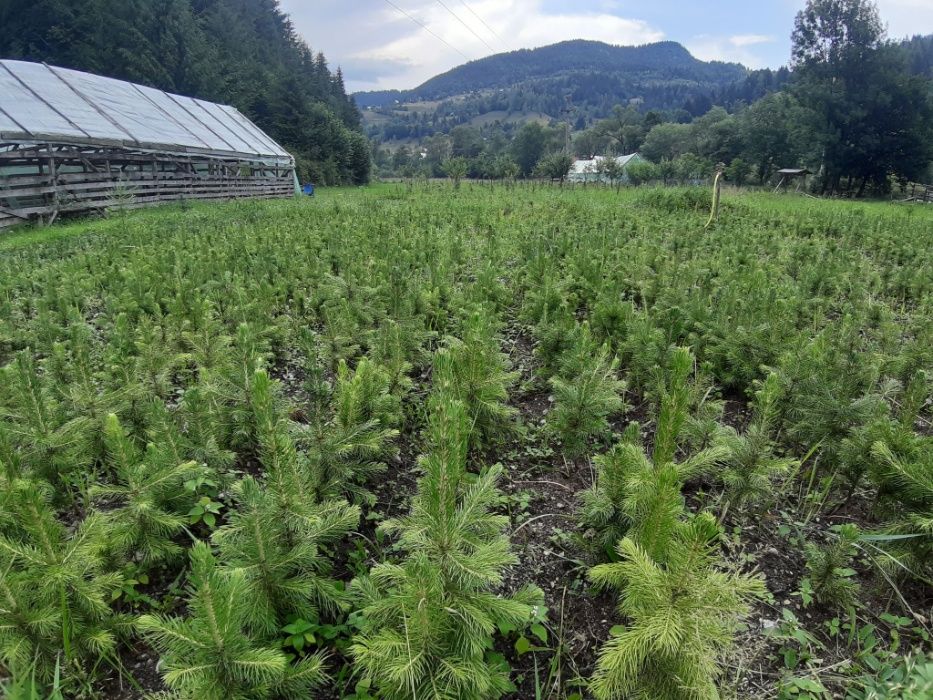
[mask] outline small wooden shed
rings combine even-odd
[[[235,108],[109,78],[43,64],[0,59],[0,228],[36,218],[53,219],[61,213],[102,210],[112,206],[137,207],[182,199],[201,200],[243,197],[289,197],[297,193],[294,157]]]

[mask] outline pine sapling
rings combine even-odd
[[[858,527],[851,523],[832,527],[836,535],[833,540],[822,546],[809,542],[805,545],[805,553],[809,584],[815,599],[821,603],[847,608],[855,603],[858,590],[858,584],[854,577],[856,573],[851,567],[852,561],[857,553],[857,545],[860,535]]]
[[[477,312],[467,319],[462,340],[450,339],[446,347],[438,351],[434,360],[434,382],[441,390],[462,403],[468,415],[471,427],[469,443],[472,448],[484,447],[507,433],[517,412],[514,408],[508,405],[508,391],[517,379],[517,373],[508,371],[508,357],[500,350],[497,337],[490,322]]]
[[[218,408],[222,407],[224,416],[223,425],[229,435],[222,439],[221,444],[244,450],[254,449],[257,443],[255,420],[256,416],[252,406],[253,395],[252,382],[257,373],[264,368],[268,354],[268,341],[263,330],[252,324],[243,322],[238,326],[233,347],[234,360],[223,373],[218,373],[202,385],[211,396],[211,402]]]
[[[495,484],[502,471],[498,466],[481,473],[472,483],[464,480],[470,420],[462,403],[440,396],[431,403],[430,453],[420,461],[424,472],[409,515],[383,524],[384,528],[399,535],[399,545],[406,555],[400,564],[382,563],[375,566],[368,576],[354,580],[353,589],[362,609],[365,626],[350,648],[358,674],[385,696],[405,700],[428,698],[475,700],[499,697],[509,689],[508,674],[486,658],[497,624],[522,625],[530,619],[533,605],[540,602],[540,591],[529,587],[508,598],[492,592],[502,581],[503,569],[516,561],[502,532],[507,521],[491,512],[498,495]]]
[[[778,376],[771,372],[756,392],[756,399],[752,421],[743,434],[731,428],[724,430],[720,438],[720,444],[728,450],[728,456],[724,461],[719,476],[725,486],[726,502],[723,511],[723,518],[731,505],[740,506],[753,506],[762,502],[772,493],[775,479],[787,473],[798,464],[797,460],[779,457],[775,453],[776,447],[771,435],[773,421],[781,395],[781,388]]]
[[[656,560],[634,539],[626,537],[618,545],[619,562],[601,565],[591,569],[590,576],[597,585],[620,590],[619,612],[626,621],[601,648],[590,688],[598,700],[614,700],[624,698],[663,698],[667,700],[716,700],[720,697],[716,684],[723,655],[731,647],[741,618],[748,613],[750,600],[765,595],[762,579],[720,569],[713,549],[720,532],[713,516],[704,513],[682,523],[669,543],[664,563]]]
[[[299,449],[292,433],[293,425],[279,405],[273,382],[264,370],[258,370],[251,382],[251,402],[253,410],[259,457],[265,472],[266,487],[274,498],[276,516],[287,530],[293,534],[293,541],[297,540],[306,529],[315,525],[319,519],[318,503],[344,487],[334,480],[334,474],[323,474],[318,463]]]
[[[160,651],[163,678],[167,686],[182,697],[221,700],[232,698],[306,697],[327,679],[324,667],[324,655],[319,653],[306,656],[294,662],[278,647],[250,636],[247,631],[250,619],[255,618],[257,601],[250,596],[246,573],[240,569],[224,570],[217,565],[208,545],[198,542],[191,549],[191,569],[186,617],[173,617],[153,614],[140,617],[137,622],[138,630]]]
[[[115,652],[117,638],[126,629],[123,619],[113,613],[109,606],[111,595],[120,585],[120,575],[106,571],[104,553],[107,543],[107,527],[102,515],[92,512],[71,532],[56,518],[48,503],[49,489],[37,483],[21,480],[12,484],[6,505],[13,515],[12,526],[0,534],[0,662],[11,668],[26,668],[33,663],[44,682],[51,678],[61,656],[66,665],[77,670],[81,662],[98,660]]]
[[[178,463],[170,445],[148,444],[143,455],[124,432],[116,415],[110,414],[105,421],[104,438],[107,454],[107,463],[114,476],[112,483],[102,483],[92,486],[90,493],[94,500],[110,504],[104,516],[109,526],[109,548],[116,557],[134,558],[146,566],[173,559],[181,554],[183,548],[173,539],[183,530],[186,520],[184,515],[190,507],[190,498],[183,489],[184,482],[204,474],[205,470],[193,461]]]
[[[402,419],[400,401],[389,392],[389,378],[383,371],[364,357],[353,372],[342,360],[338,365],[333,397],[333,418],[326,422],[318,415],[311,427],[302,433],[303,441],[309,448],[313,469],[319,482],[319,492],[323,495],[347,494],[358,500],[373,502],[373,497],[365,486],[368,480],[386,469],[384,460],[395,452],[393,441],[399,433],[394,426],[400,424]]]
[[[689,416],[690,396],[689,378],[693,363],[692,355],[685,347],[674,350],[668,373],[661,387],[654,446],[650,455],[642,448],[636,425],[628,428],[622,442],[607,454],[596,460],[596,479],[591,490],[584,495],[581,513],[582,523],[596,531],[596,541],[604,548],[615,545],[612,539],[627,533],[653,558],[663,562],[667,545],[684,512],[683,485],[689,479],[709,471],[727,456],[725,447],[714,445],[693,454],[677,455]]]
[[[604,435],[609,431],[608,418],[622,411],[625,406],[623,397],[626,386],[616,375],[618,364],[616,358],[610,358],[607,346],[594,347],[587,333],[581,342],[582,352],[561,376],[555,376],[550,379],[554,397],[554,409],[548,416],[551,427],[560,437],[569,456],[579,456],[586,451],[592,438]]]
[[[7,424],[7,436],[18,452],[21,469],[28,470],[28,474],[57,486],[64,485],[73,470],[90,465],[91,461],[86,445],[86,437],[76,432],[63,403],[41,377],[35,362],[28,350],[18,354],[12,364],[0,370],[0,415]]]
[[[877,461],[873,474],[878,484],[886,521],[880,534],[894,537],[889,540],[879,542],[889,555],[882,564],[898,575],[903,574],[905,566],[908,571],[924,576],[933,572],[933,440],[927,437],[916,437],[911,446],[898,454],[886,443],[879,441],[872,446],[872,455]]]
[[[235,487],[237,507],[231,514],[228,523],[214,533],[212,539],[218,545],[223,566],[239,570],[244,576],[245,594],[250,601],[247,623],[251,630],[268,638],[284,626],[290,616],[316,621],[323,614],[334,614],[345,606],[343,588],[328,577],[332,566],[322,548],[339,540],[358,524],[360,515],[359,509],[342,501],[311,502],[302,508],[301,528],[295,530],[293,517],[283,516],[280,505],[284,495],[274,491],[282,482],[271,481],[265,488],[248,476]],[[292,499],[311,499],[311,494],[291,494]]]
[[[179,422],[185,426],[184,436],[186,445],[185,454],[213,471],[222,473],[233,464],[236,455],[228,448],[227,437],[227,427],[225,423],[225,412],[212,391],[201,386],[192,386],[187,389],[179,409]]]
[[[646,460],[640,440],[640,425],[634,421],[628,425],[621,441],[606,453],[597,456],[593,459],[596,475],[593,486],[582,493],[579,517],[596,549],[603,552],[611,558],[614,554],[617,543],[626,533],[633,523],[625,510],[624,505],[629,493],[630,480],[634,474],[647,469]]]

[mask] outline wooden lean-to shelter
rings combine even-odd
[[[179,200],[205,200],[244,197],[291,197],[297,192],[294,158],[235,108],[78,71],[22,61],[0,60],[0,228],[38,218],[50,221],[62,213],[106,210],[111,207],[137,207]]]
[[[799,192],[806,183],[806,178],[813,173],[805,168],[785,168],[777,171],[777,175],[781,178],[774,191],[776,192],[783,187],[786,191],[789,182],[794,180],[798,183],[794,192]]]

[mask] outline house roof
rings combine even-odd
[[[581,159],[574,161],[569,172],[571,174],[589,174],[596,173],[598,165],[601,161],[605,160],[605,156],[596,156],[591,159]],[[623,167],[640,154],[635,153],[615,157],[614,160]]]
[[[291,161],[291,157],[282,147],[233,107],[174,94],[128,82],[44,64],[0,59],[0,141],[111,145],[162,151],[247,156]]]

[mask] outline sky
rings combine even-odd
[[[794,15],[806,4],[803,0],[280,0],[281,8],[291,16],[295,28],[315,51],[323,51],[332,68],[341,67],[349,91],[413,88],[432,77],[465,62],[505,51],[542,46],[569,39],[593,39],[624,46],[666,40],[679,41],[701,60],[737,61],[751,68],[778,67],[788,62]],[[891,38],[933,33],[933,0],[876,0]]]

